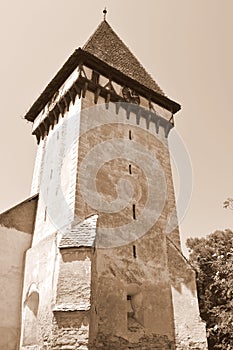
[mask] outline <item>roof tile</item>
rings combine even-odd
[[[63,235],[60,242],[59,247],[60,248],[82,247],[93,247],[94,245],[95,240],[96,236],[96,225],[98,217],[98,215],[94,215],[92,216],[87,218],[83,221],[81,223],[75,224],[72,225],[71,229],[67,229],[67,230]]]
[[[100,24],[94,33],[89,39],[85,45],[84,44],[83,50],[88,52],[92,54],[96,57],[118,70],[127,76],[137,81],[148,88],[155,91],[160,94],[165,95],[161,89],[136,58],[113,30],[107,21],[103,20]]]

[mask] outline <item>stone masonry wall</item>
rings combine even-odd
[[[122,338],[124,341],[115,340],[119,348],[127,346],[127,341],[130,347],[140,342],[139,338],[135,339],[127,326],[127,294],[132,285],[140,290],[135,294],[129,296],[133,298],[137,295],[138,304],[136,320],[145,330],[148,342],[151,337],[168,337],[170,346],[176,342],[177,349],[181,344],[192,349],[205,349],[205,332],[200,320],[194,317],[190,323],[196,331],[196,337],[189,329],[181,319],[177,321],[181,314],[177,308],[173,308],[174,296],[174,286],[178,283],[179,277],[172,278],[168,267],[168,258],[166,244],[166,233],[177,246],[176,254],[180,246],[179,231],[178,227],[169,225],[172,216],[173,222],[177,222],[175,206],[175,201],[168,146],[162,126],[157,135],[155,125],[151,123],[148,131],[145,119],[141,117],[139,121],[140,127],[136,125],[136,116],[133,112],[126,117],[126,111],[120,108],[119,115],[115,114],[115,105],[110,103],[105,118],[104,113],[104,105],[102,110],[92,106],[93,95],[88,93],[83,101],[80,132],[78,168],[78,177],[82,176],[84,169],[95,179],[96,192],[109,201],[115,201],[119,194],[116,190],[116,185],[122,179],[126,180],[131,183],[133,190],[132,198],[122,210],[105,212],[97,207],[94,202],[89,201],[82,188],[83,183],[77,182],[76,209],[76,215],[80,220],[97,213],[99,217],[98,222],[96,243],[97,247],[92,277],[93,282],[92,295],[93,305],[91,319],[95,320],[95,325],[91,323],[90,328],[90,334],[91,344],[97,344],[100,338],[105,340],[105,348],[113,346],[115,336]],[[140,152],[137,154],[139,160],[131,161],[130,151],[124,159],[124,151],[113,159],[108,158],[99,146],[111,141],[115,148],[112,154],[117,154],[117,143],[118,139],[127,141],[132,139],[135,147],[139,144],[144,146],[150,154],[156,157],[161,167],[165,182],[165,197],[161,212],[156,218],[156,206],[162,199],[164,193],[158,190],[151,213],[147,210],[147,218],[154,217],[154,223],[141,235],[135,231],[135,236],[129,234],[130,228],[124,230],[124,226],[134,224],[135,220],[140,224],[140,215],[148,204],[149,190],[149,185],[156,178],[157,184],[159,179],[153,169],[148,176],[147,168],[140,167]],[[192,289],[195,293],[195,283],[191,286],[184,276],[184,287],[180,295],[180,300],[184,299],[185,305],[192,305],[195,299],[195,315],[198,315],[197,298],[195,294],[191,297]],[[170,254],[169,259],[169,264],[179,267],[176,263],[177,257]],[[90,154],[97,146],[100,150],[96,157],[91,158]],[[179,323],[184,326],[183,343],[180,334]],[[88,158],[88,168],[82,166]],[[191,285],[195,281],[191,273]],[[135,215],[132,210],[133,202],[135,206]],[[103,243],[108,248],[103,250]],[[89,191],[89,198],[93,192]],[[120,237],[117,242],[116,235]],[[99,103],[104,102],[99,99]],[[129,173],[129,163],[131,168]],[[143,346],[152,346],[148,344]]]
[[[127,350],[131,349],[136,350],[174,350],[174,343],[169,340],[167,336],[153,335],[154,334],[149,335],[145,335],[140,338],[134,343],[128,341],[127,339],[117,336],[111,334],[107,335],[103,334],[99,334],[99,336],[95,343],[88,348],[91,350],[97,350],[101,349],[108,350],[116,350],[120,349],[123,350]]]
[[[74,311],[72,312],[66,311],[64,312],[55,312],[54,318],[53,329],[53,338],[50,349],[53,350],[88,350],[89,330],[89,316],[88,312],[82,311]]]
[[[84,170],[84,163],[88,158],[87,173],[95,179],[96,191],[103,197],[112,202],[117,199],[116,184],[123,178],[132,184],[133,196],[125,208],[116,212],[98,210],[95,206],[94,200],[87,202],[81,185],[77,180],[76,215],[81,220],[98,212],[97,233],[96,242],[97,246],[92,272],[92,300],[90,332],[91,348],[103,349],[150,348],[172,348],[174,341],[173,314],[169,276],[167,264],[166,239],[165,235],[168,218],[174,208],[174,194],[169,159],[168,147],[163,127],[157,135],[155,125],[151,124],[148,132],[145,119],[140,118],[140,128],[136,124],[136,116],[132,112],[127,122],[126,111],[120,108],[119,115],[115,114],[115,105],[110,103],[105,118],[105,106],[99,109],[92,106],[93,95],[87,92],[86,97],[82,103],[82,109],[80,131],[78,168],[78,180]],[[155,174],[153,168],[146,168],[140,167],[140,161],[130,161],[130,152],[125,159],[118,151],[119,156],[108,160],[106,153],[100,153],[90,161],[90,156],[93,149],[110,141],[115,148],[112,154],[118,154],[114,141],[119,139],[126,142],[126,150],[130,135],[132,139],[132,145],[140,144],[159,161],[161,172],[164,177],[164,188],[157,188],[154,205],[147,210],[148,219],[152,217],[154,221],[146,231],[141,233],[136,231],[126,238],[130,230],[120,231],[119,227],[129,224],[138,224],[133,217],[132,204],[136,204],[135,212],[138,221],[143,208],[148,205],[149,188],[150,183],[154,184]],[[138,332],[132,332],[128,327],[127,296],[129,292],[135,301],[137,310],[136,323],[143,329],[142,333]],[[156,213],[160,200],[162,212]],[[102,244],[110,244],[104,250]],[[179,233],[175,232],[177,239],[179,243]],[[129,163],[132,167],[129,174]],[[107,235],[103,241],[103,234]],[[130,288],[136,289],[133,293]],[[99,98],[99,103],[104,102]],[[165,193],[159,192],[164,189]],[[115,239],[118,234],[119,240]],[[136,155],[140,158],[140,153]]]

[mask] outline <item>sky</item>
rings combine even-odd
[[[143,2],[127,0],[82,1],[78,0],[16,0],[0,2],[1,86],[1,112],[0,117],[1,127],[0,150],[0,208],[1,212],[29,197],[35,156],[37,147],[35,138],[31,134],[31,124],[23,119],[26,112],[74,50],[83,45],[94,31],[102,19],[102,10],[106,6],[108,11],[107,19],[110,24],[164,91],[168,97],[180,103],[183,109],[175,115],[176,131],[181,137],[190,156],[193,172],[193,189],[190,204],[185,217],[180,224],[180,228],[183,247],[187,238],[204,236],[218,229],[232,228],[233,218],[233,211],[224,209],[222,204],[225,199],[233,196],[233,185],[232,178],[233,170],[232,147],[233,115],[232,111],[233,91],[232,85],[233,79],[233,23],[232,19],[233,7],[233,0],[144,0]]]

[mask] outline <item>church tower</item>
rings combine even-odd
[[[195,273],[181,253],[175,206],[175,201],[167,138],[174,125],[173,115],[180,110],[180,105],[169,99],[104,19],[85,45],[74,52],[29,110],[24,118],[33,123],[32,133],[37,137],[38,147],[32,186],[32,196],[39,194],[32,243],[26,254],[22,300],[22,323],[20,341],[20,350],[52,349],[77,350],[180,349],[207,349],[204,323],[200,319],[196,292]]]

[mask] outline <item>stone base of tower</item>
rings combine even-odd
[[[194,271],[176,247],[169,240],[167,245],[168,269],[161,272],[167,276],[166,282],[157,280],[150,281],[149,276],[145,283],[136,283],[143,273],[148,273],[148,266],[144,269],[142,260],[137,263],[134,257],[127,260],[127,281],[119,277],[123,267],[120,263],[132,246],[104,251],[87,247],[75,247],[75,242],[72,235],[66,234],[57,246],[56,235],[52,235],[27,251],[27,267],[23,300],[23,329],[21,350],[154,350],[207,350],[205,326],[199,315]],[[96,224],[96,216],[87,219],[80,225],[73,227],[73,232],[82,228],[82,232],[89,232],[89,237],[93,237]],[[37,265],[38,259],[42,263],[43,269]],[[143,249],[138,248],[138,254],[143,254]],[[128,309],[128,300],[134,310]],[[159,246],[159,236],[157,235],[156,246]],[[130,282],[131,275],[135,279],[135,283]],[[113,255],[115,260],[109,261]],[[96,278],[98,272],[99,278]]]
[[[84,311],[67,311],[63,312],[54,312],[53,333],[53,337],[50,349],[53,350],[58,350],[62,349],[71,350],[85,350],[89,349],[88,345],[89,335],[89,313]]]
[[[56,235],[52,235],[27,251],[26,259],[27,265],[27,273],[25,278],[22,309],[21,350],[87,350],[89,339],[90,299],[90,259],[91,253],[90,249],[59,249],[57,243]],[[41,266],[36,263],[39,259]]]
[[[89,347],[90,350],[97,350],[101,349],[108,350],[125,350],[134,349],[132,350],[149,349],[154,350],[156,349],[171,350],[175,349],[174,343],[173,343],[165,336],[157,335],[143,336],[135,342],[130,341],[127,339],[121,337],[110,335],[100,335],[98,339],[96,340],[94,344]]]

